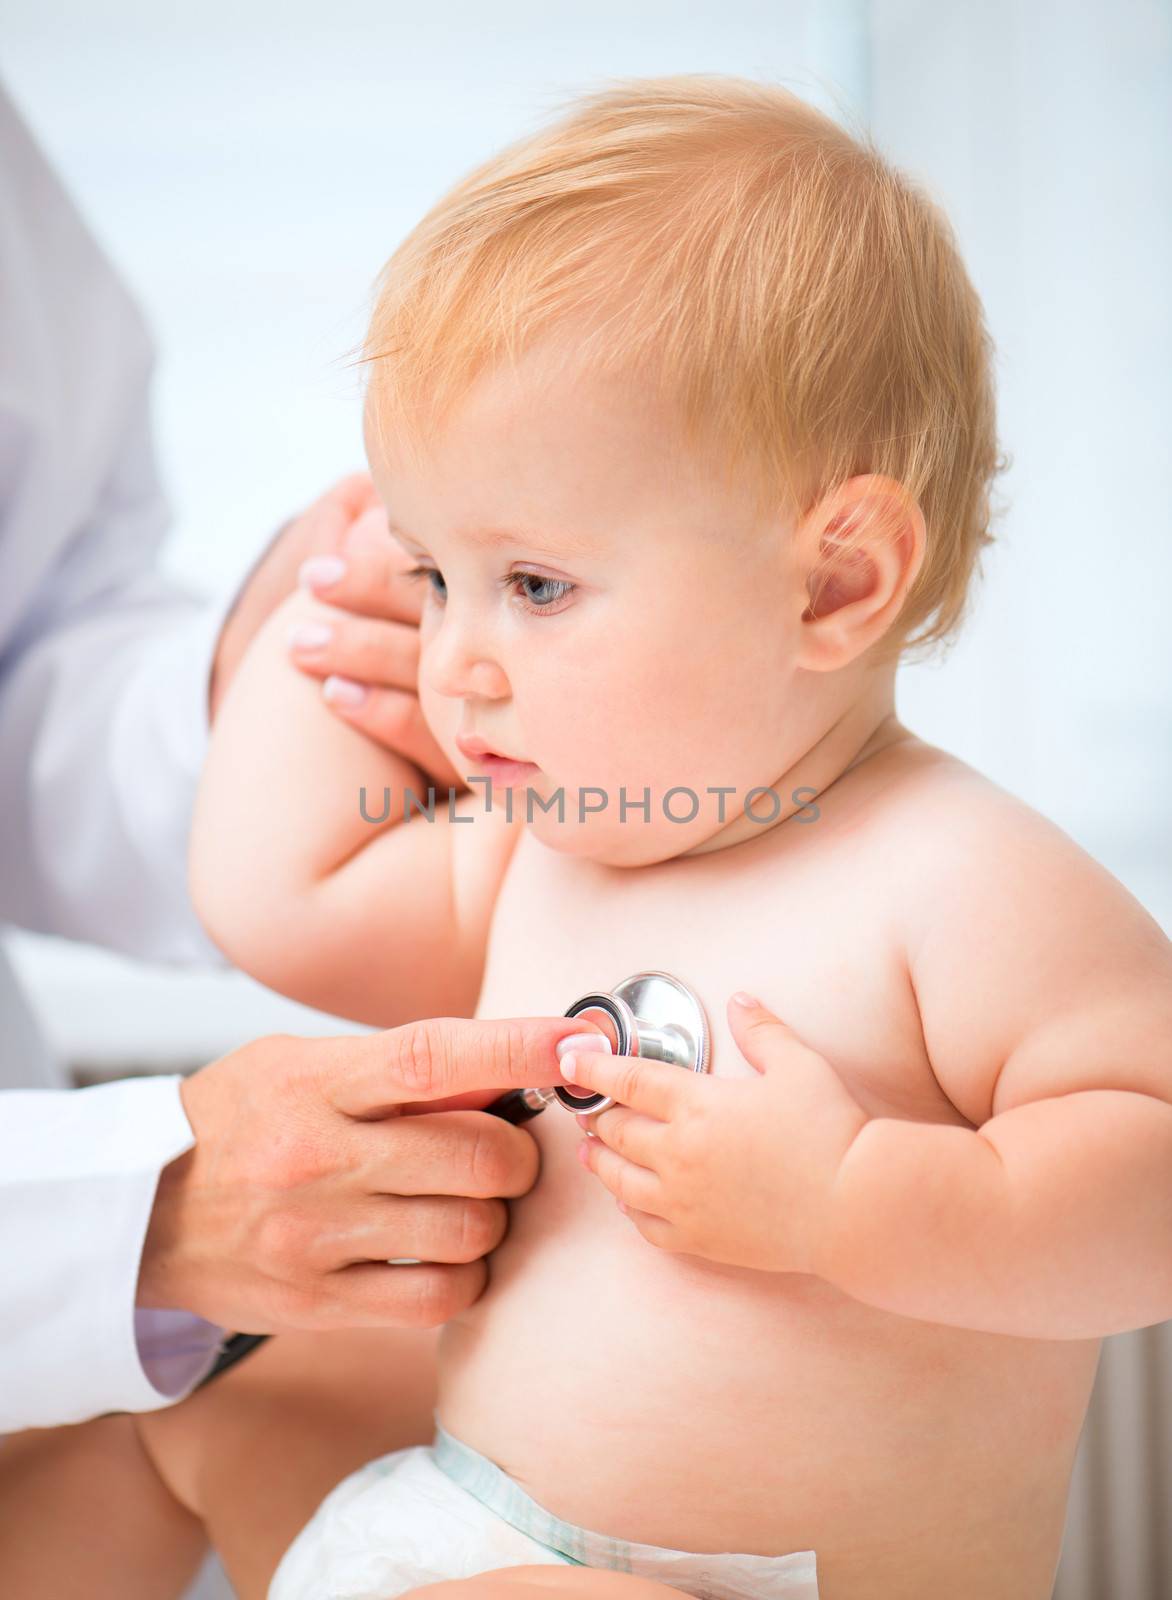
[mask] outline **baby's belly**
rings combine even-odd
[[[495,1461],[540,1503],[565,1520],[634,1541],[705,1551],[818,1551],[821,1594],[831,1599],[947,1592],[957,1600],[994,1591],[1007,1600],[1049,1593],[1071,1464],[1097,1358],[1096,1342],[1044,1342],[947,1329],[871,1310],[810,1276],[758,1274],[661,1251],[647,1243],[573,1153],[580,1134],[572,1118],[555,1105],[529,1126],[542,1146],[542,1173],[533,1191],[512,1206],[509,1234],[490,1260],[490,1286],[475,1305],[445,1327],[440,1344],[439,1418],[448,1430]]]

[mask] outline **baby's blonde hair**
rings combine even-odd
[[[546,332],[566,324],[579,335],[573,359],[653,377],[675,405],[685,440],[746,486],[761,509],[803,513],[833,487],[857,473],[879,472],[897,481],[923,509],[927,556],[885,643],[891,655],[943,641],[960,623],[979,550],[991,541],[990,488],[1003,463],[997,449],[991,341],[948,222],[926,194],[885,160],[865,135],[852,135],[797,96],[773,84],[705,74],[622,81],[573,101],[556,122],[505,149],[459,182],[414,228],[382,270],[362,359],[372,365],[367,397],[379,435],[415,449],[484,368],[516,357]],[[857,527],[845,531],[844,560]]]

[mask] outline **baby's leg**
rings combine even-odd
[[[194,1576],[207,1548],[200,1522],[170,1495],[143,1449],[131,1417],[115,1416],[76,1426],[31,1431],[0,1440],[0,1594],[27,1600],[167,1600],[180,1595]]]
[[[180,1406],[136,1419],[147,1448],[174,1495],[201,1518],[241,1600],[263,1600],[279,1559],[328,1492],[348,1474],[378,1456],[432,1439],[434,1432],[436,1330],[282,1335]],[[688,1600],[681,1590],[628,1574],[530,1565],[411,1590],[421,1600],[556,1600]]]
[[[142,1441],[173,1496],[202,1522],[241,1600],[263,1600],[280,1557],[329,1491],[348,1474],[375,1457],[434,1438],[436,1329],[281,1334],[181,1405],[135,1419]]]

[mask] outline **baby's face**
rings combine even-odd
[[[533,764],[513,782],[513,814],[526,815],[527,788],[555,809],[532,808],[532,831],[555,849],[613,864],[644,864],[684,853],[716,835],[739,813],[750,789],[771,783],[801,749],[803,725],[795,655],[806,596],[782,517],[764,518],[699,464],[683,458],[669,418],[636,381],[557,369],[548,346],[528,352],[513,375],[499,370],[479,379],[432,442],[421,466],[392,446],[380,451],[368,424],[372,470],[395,536],[425,574],[419,693],[425,717],[452,763],[470,778],[488,772],[487,764],[462,752],[457,740],[483,740],[491,752]],[[493,782],[493,806],[507,803],[502,780]]]

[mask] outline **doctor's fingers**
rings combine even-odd
[[[414,694],[417,688],[420,649],[418,628],[414,623],[362,617],[332,604],[315,608],[313,616],[296,621],[289,631],[288,644],[292,659],[308,675],[323,679],[335,673],[364,683],[408,690]]]
[[[508,1229],[508,1212],[504,1200],[432,1195],[410,1197],[379,1195],[347,1207],[333,1226],[314,1219],[304,1241],[307,1262],[322,1273],[365,1262],[383,1262],[405,1258],[443,1264],[470,1263],[497,1248]]]
[[[423,1112],[362,1124],[352,1129],[348,1149],[362,1152],[351,1171],[351,1178],[368,1194],[381,1197],[452,1196],[481,1200],[516,1198],[528,1192],[536,1180],[540,1163],[537,1144],[528,1131],[478,1110],[450,1109],[431,1113]]]
[[[357,518],[328,554],[314,554],[299,567],[299,584],[318,598],[364,616],[417,624],[422,610],[422,584],[407,576],[416,563],[389,535],[381,508],[373,508]]]
[[[323,697],[334,713],[382,746],[414,763],[441,793],[441,801],[446,801],[446,791],[467,792],[462,775],[451,764],[426,723],[416,694],[402,690],[367,686],[339,676],[329,678],[323,688]],[[426,803],[427,796],[421,793],[419,800]]]
[[[467,787],[440,747],[425,720],[417,696],[408,690],[369,686],[349,677],[330,675],[323,684],[323,698],[333,713],[378,744],[411,762],[422,771],[432,786],[443,791],[440,798],[446,802],[446,790],[465,791]],[[427,795],[420,792],[419,801],[426,804]]]
[[[437,1327],[459,1314],[479,1298],[488,1282],[488,1268],[483,1258],[472,1262],[455,1264],[368,1262],[347,1266],[322,1278],[311,1296],[301,1296],[290,1308],[298,1320],[290,1325],[318,1329],[353,1327]]]
[[[317,515],[324,521],[329,521],[335,528],[338,542],[344,539],[347,529],[365,513],[382,506],[369,471],[361,470],[340,477],[308,507],[303,515]]]
[[[416,691],[419,659],[419,634],[414,624],[360,618],[337,607],[323,608],[292,626],[288,644],[293,663],[305,674],[323,681],[323,698],[335,714],[379,744],[417,765],[439,787],[465,788],[462,779],[443,752],[424,719]]]
[[[471,1094],[484,1094],[486,1103],[494,1097],[489,1092],[548,1085],[558,1081],[556,1047],[563,1036],[584,1031],[585,1019],[549,1016],[475,1019],[451,1016],[422,1018],[379,1033],[313,1040],[302,1047],[302,1059],[308,1065],[313,1085],[336,1109],[361,1122],[369,1123],[389,1118],[406,1107],[413,1115],[445,1108],[428,1104]]]

